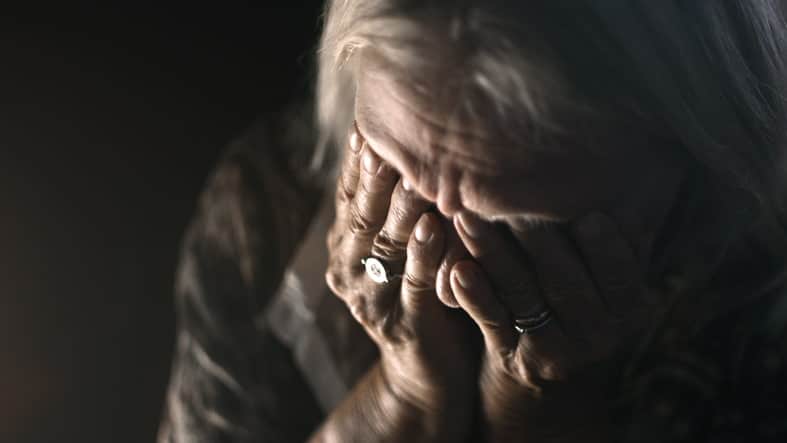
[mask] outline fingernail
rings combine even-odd
[[[441,302],[447,307],[452,308],[457,308],[460,306],[456,300],[451,287],[450,278],[450,272],[447,272],[448,276],[446,279],[444,272],[441,268],[436,281],[436,285],[435,289]]]
[[[367,148],[364,153],[363,160],[363,165],[366,172],[370,174],[376,174],[380,165],[379,166],[379,161],[376,155],[372,151]]]
[[[462,270],[454,270],[453,273],[454,277],[461,287],[465,289],[470,289],[474,285],[476,277],[474,272],[468,269]]]
[[[405,178],[403,178],[401,179],[402,183],[402,187],[404,190],[409,192],[412,191],[412,184]]]
[[[434,235],[429,228],[429,220],[424,216],[417,224],[415,230],[415,239],[420,243],[426,243],[431,240]]]
[[[483,223],[480,219],[473,215],[465,211],[459,213],[458,218],[460,224],[462,229],[466,234],[472,238],[476,238],[482,233],[483,229]]]
[[[359,150],[361,146],[360,137],[356,130],[353,130],[352,134],[350,136],[349,142],[349,146],[351,151],[357,153]]]

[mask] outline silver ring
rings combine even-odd
[[[382,259],[372,256],[361,259],[361,264],[364,266],[366,275],[374,282],[380,284],[390,283],[392,280],[401,278],[401,275],[393,274],[391,273],[387,264]]]
[[[514,328],[520,335],[530,334],[546,326],[552,320],[552,310],[546,309],[540,313],[532,316],[519,318],[514,319]]]

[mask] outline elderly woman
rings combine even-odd
[[[210,183],[186,241],[178,282],[179,338],[160,442],[218,441],[406,442],[429,441],[783,441],[787,436],[787,243],[785,146],[785,26],[774,1],[477,1],[329,0],[320,52],[316,110],[319,136],[312,141],[296,112],[237,141]]]

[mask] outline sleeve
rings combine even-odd
[[[756,332],[751,340],[751,344],[742,354],[741,387],[738,392],[737,403],[742,406],[741,411],[735,418],[739,423],[743,423],[747,431],[745,441],[758,442],[787,442],[787,288],[777,292],[774,302],[769,303],[753,328]]]
[[[175,353],[159,437],[159,443],[212,442],[301,442],[320,422],[322,413],[295,365],[288,349],[274,337],[260,315],[279,285],[288,262],[319,201],[319,193],[295,172],[292,165],[300,151],[273,141],[264,126],[257,125],[255,130],[233,143],[210,179],[202,195],[197,213],[186,234],[176,278],[175,299],[177,322]]]
[[[688,333],[673,335],[676,342],[653,348],[649,357],[642,360],[621,387],[621,400],[616,411],[621,434],[615,441],[646,443],[669,442],[787,442],[787,313],[787,290],[780,290],[761,296],[727,316],[719,318],[709,327],[693,335]]]

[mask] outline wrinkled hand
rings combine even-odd
[[[389,387],[400,400],[426,417],[434,417],[434,422],[454,428],[447,436],[470,424],[470,419],[456,422],[457,414],[467,415],[472,409],[477,375],[472,352],[465,336],[473,333],[471,325],[461,311],[448,309],[440,303],[435,291],[435,282],[453,226],[429,211],[431,204],[418,197],[390,166],[380,160],[355,131],[345,156],[336,196],[336,220],[328,236],[329,262],[326,279],[331,290],[346,303],[353,315],[379,347],[381,356],[380,363]],[[402,279],[382,284],[375,283],[365,274],[362,259],[369,256],[381,258],[389,265],[391,274],[402,273]]]
[[[451,287],[458,303],[474,320],[484,336],[485,354],[480,385],[483,411],[488,441],[521,441],[525,438],[561,437],[561,441],[572,441],[572,437],[591,442],[591,427],[600,434],[607,419],[605,389],[617,360],[631,341],[639,335],[652,319],[658,304],[653,295],[644,289],[641,269],[629,244],[622,238],[613,222],[602,214],[592,214],[573,223],[568,227],[513,227],[509,230],[487,223],[468,213],[462,213],[455,221],[459,235],[475,260],[458,262],[451,270]],[[550,309],[554,317],[543,328],[521,335],[513,328],[513,320],[534,315]]]

